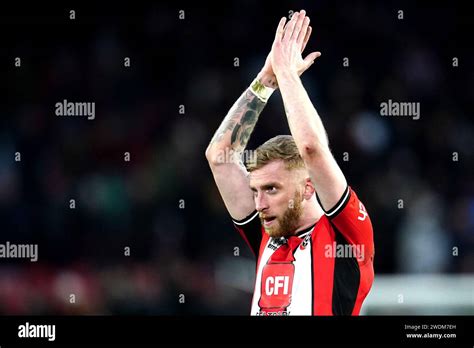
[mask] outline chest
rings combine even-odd
[[[292,314],[303,315],[310,315],[312,303],[312,249],[311,233],[306,236],[284,242],[280,240],[269,240],[261,256],[257,272],[252,312],[256,315],[288,315]]]

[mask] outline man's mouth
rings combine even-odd
[[[270,226],[276,219],[276,217],[272,216],[274,217],[266,217],[262,218],[264,225],[265,226]]]

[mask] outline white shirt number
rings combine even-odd
[[[368,214],[366,211],[366,210],[363,204],[361,203],[363,202],[359,202],[359,206],[360,208],[359,212],[361,215],[362,216],[358,216],[358,220],[363,221],[367,218]]]

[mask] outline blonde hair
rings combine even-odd
[[[258,169],[275,160],[282,160],[285,164],[286,169],[290,170],[294,169],[305,168],[304,162],[300,155],[297,147],[292,136],[290,135],[279,135],[270,139],[261,145],[254,151],[252,156],[246,164],[247,170],[251,172]]]

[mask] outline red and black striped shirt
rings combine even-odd
[[[372,285],[374,277],[373,263],[374,249],[372,224],[365,208],[351,188],[347,187],[339,202],[312,226],[288,238],[271,238],[262,227],[256,211],[243,220],[233,222],[235,226],[257,257],[255,289],[251,309],[251,315],[358,315],[362,304]]]

